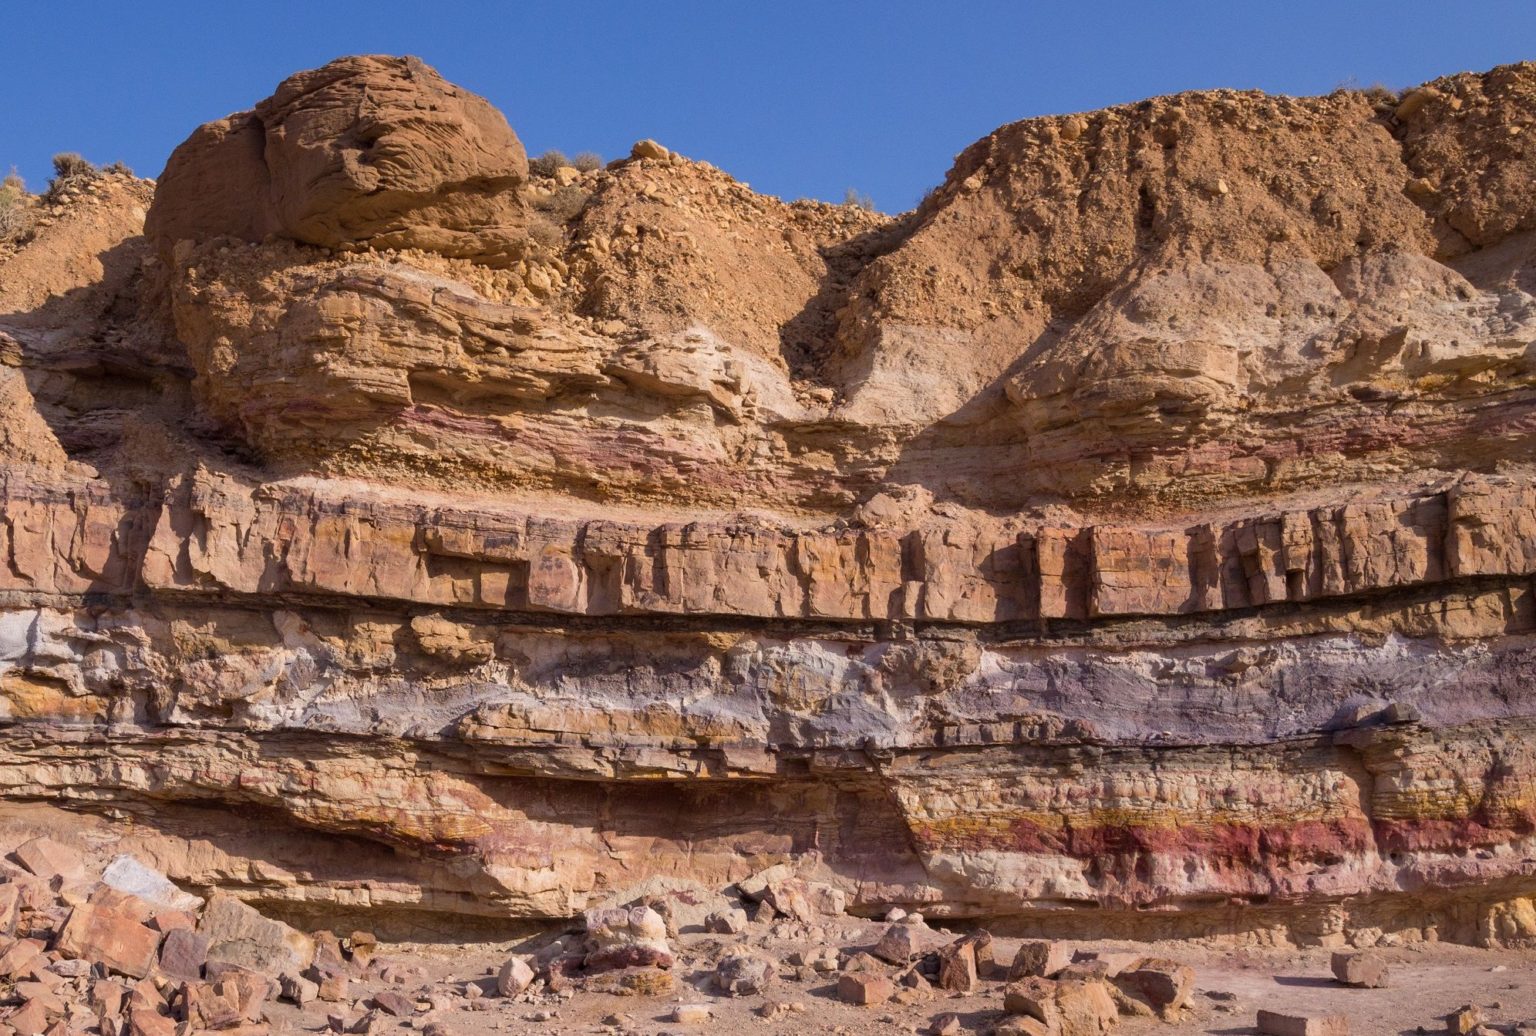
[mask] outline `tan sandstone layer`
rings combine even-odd
[[[32,236],[0,254],[0,793],[22,809],[91,812],[188,888],[229,891],[298,917],[358,916],[403,931],[565,916],[658,874],[721,884],[782,861],[843,890],[856,913],[919,906],[928,914],[1129,937],[1214,933],[1286,943],[1536,940],[1536,646],[1535,573],[1536,65],[1455,76],[1390,99],[1346,91],[1307,100],[1221,90],[1009,125],[967,149],[918,210],[897,217],[757,195],[718,170],[650,145],[603,170],[535,176],[503,116],[413,59],[364,57],[292,76],[267,101],[194,132],[156,184],[110,173],[54,200]]]

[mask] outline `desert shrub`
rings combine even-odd
[[[1355,76],[1349,76],[1335,85],[1335,91],[1343,91],[1362,95],[1378,112],[1394,108],[1403,92],[1395,90],[1379,81],[1364,86]]]
[[[590,195],[573,183],[558,188],[547,198],[536,202],[534,207],[556,221],[562,223],[568,222],[578,216],[586,205]]]
[[[528,234],[531,239],[548,251],[559,252],[565,248],[567,236],[567,225],[582,213],[591,195],[574,184],[567,184],[556,188],[546,196],[535,199],[531,204],[532,210],[528,225]]]
[[[845,194],[843,205],[873,212],[875,208],[874,200],[869,196],[862,194],[855,189],[850,187]]]
[[[547,251],[557,253],[563,250],[565,243],[565,232],[562,226],[547,216],[535,211],[529,219],[527,232],[530,239]]]
[[[62,200],[62,193],[65,188],[76,185],[94,178],[100,174],[98,168],[77,153],[66,152],[54,155],[52,160],[55,174],[43,196],[45,201],[50,204],[56,204]]]
[[[551,149],[529,161],[529,170],[532,175],[547,177],[553,176],[558,169],[571,164],[563,152],[556,149]]]
[[[31,222],[25,206],[13,202],[8,203],[0,199],[0,243],[7,243],[22,240]]]
[[[583,151],[576,154],[571,164],[578,170],[584,172],[594,171],[602,167],[604,163],[600,155],[592,151]]]
[[[53,155],[52,162],[56,178],[61,180],[88,177],[94,175],[97,171],[96,167],[78,153],[70,152],[66,152]]]
[[[32,214],[24,181],[13,169],[0,183],[0,242],[18,241],[24,238],[32,223]]]

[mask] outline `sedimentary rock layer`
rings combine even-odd
[[[1220,91],[1008,126],[969,149],[920,208],[899,218],[756,195],[718,171],[651,145],[601,171],[533,174],[502,117],[416,62],[363,57],[294,77],[251,111],[200,129],[173,157],[159,185],[103,174],[0,258],[0,792],[9,810],[74,809],[190,887],[223,889],[316,919],[360,914],[403,931],[567,915],[657,874],[721,883],[785,861],[843,890],[858,913],[916,904],[926,913],[1112,934],[1518,941],[1535,937],[1536,467],[1531,461],[1536,292],[1532,65],[1454,77],[1398,97],[1279,98]]]

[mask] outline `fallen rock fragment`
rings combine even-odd
[[[102,906],[83,904],[73,910],[55,945],[55,949],[64,956],[98,963],[113,971],[136,978],[147,977],[155,965],[160,936],[129,915]]]
[[[1052,978],[1063,968],[1072,963],[1073,957],[1070,948],[1061,943],[1044,940],[1025,940],[1019,947],[1009,971],[1010,979],[1016,980],[1032,976]]]
[[[701,1024],[711,1021],[713,1014],[712,1010],[708,1005],[700,1004],[683,1004],[677,1006],[671,1014],[670,1019],[673,1023],[686,1024]]]
[[[25,1001],[39,1003],[50,1016],[63,1015],[66,1011],[66,1002],[56,993],[41,981],[17,982],[13,989],[13,995],[18,996]]]
[[[92,905],[130,918],[134,921],[147,926],[153,914],[153,908],[147,903],[136,896],[124,893],[104,885],[97,885],[83,901]],[[78,889],[64,889],[59,898],[63,902],[71,906],[79,905],[81,900]]]
[[[769,904],[778,915],[795,920],[809,923],[815,921],[819,912],[812,903],[807,884],[799,879],[789,878],[770,882],[762,901]]]
[[[276,984],[272,978],[234,965],[216,964],[207,968],[209,980],[217,991],[236,1006],[244,1020],[257,1022],[262,1016],[263,1006],[276,990]]]
[[[862,973],[885,974],[887,970],[887,963],[869,953],[862,951],[857,951],[849,954],[841,960],[841,970],[850,973]],[[837,953],[829,948],[824,953]]]
[[[1118,1021],[1119,1013],[1107,983],[1100,980],[1079,981],[1075,980],[1065,981],[1057,980],[1055,992],[1055,1003],[1061,1036],[1098,1036],[1111,1030]]]
[[[203,899],[182,891],[162,873],[144,864],[131,855],[123,854],[114,858],[103,871],[101,878],[102,883],[120,892],[136,897],[154,908],[156,914],[164,911],[195,912],[203,906]]]
[[[497,991],[504,997],[514,997],[523,993],[534,980],[535,974],[531,966],[522,957],[511,957],[500,968],[497,975]]]
[[[166,1015],[146,1007],[134,1007],[129,1010],[128,1036],[175,1036],[176,1028],[174,1021]]]
[[[1453,1036],[1467,1036],[1481,1026],[1485,1019],[1481,1008],[1473,1004],[1468,1004],[1446,1015],[1446,1031]],[[1277,1036],[1289,1036],[1289,1034],[1277,1034]],[[1304,1036],[1315,1036],[1311,1032]]]
[[[794,877],[795,873],[794,868],[787,864],[777,864],[741,879],[736,884],[736,891],[744,898],[753,902],[761,901],[767,895],[770,884]]]
[[[191,982],[182,984],[179,996],[178,1014],[193,1030],[213,1030],[230,1029],[240,1024],[243,1015],[235,999],[208,982]]]
[[[127,999],[127,989],[122,983],[111,979],[96,979],[91,985],[88,1002],[91,1009],[98,1017],[111,1017],[115,1018],[121,1014]]]
[[[390,990],[384,990],[373,994],[372,1001],[375,1007],[389,1015],[399,1018],[409,1018],[415,1014],[416,1006],[413,1000],[396,991]]]
[[[919,926],[906,923],[897,923],[889,926],[882,934],[873,951],[874,955],[890,963],[897,964],[904,964],[923,951],[923,929]]]
[[[304,971],[315,957],[315,943],[311,938],[283,923],[266,917],[254,908],[232,896],[216,895],[210,900],[201,917],[198,930],[208,941],[208,961],[233,964],[276,977],[287,971]]]
[[[1131,967],[1121,971],[1112,979],[1113,983],[1127,995],[1145,1002],[1161,1017],[1172,1021],[1187,1007],[1193,990],[1194,972],[1188,967],[1163,958],[1144,958]]]
[[[1007,1013],[1031,1019],[1041,1024],[1046,1031],[1064,1036],[1096,1036],[1109,1030],[1117,1022],[1119,1013],[1108,984],[1100,979],[1062,981],[1031,975],[1006,987],[1004,997],[1004,1009]]]
[[[899,974],[897,981],[901,986],[925,992],[931,990],[932,983],[926,974],[917,966],[909,966]]]
[[[867,972],[845,973],[839,977],[837,992],[840,999],[848,1003],[864,1006],[869,1006],[886,1002],[895,992],[894,984],[885,975]]]
[[[193,913],[188,911],[168,909],[158,909],[151,917],[147,923],[151,927],[160,932],[167,933],[173,930],[181,929],[195,931],[197,927],[197,916]]]
[[[66,883],[77,881],[85,877],[86,871],[84,859],[80,853],[72,848],[47,837],[38,837],[21,844],[13,854],[21,865],[34,875],[45,880],[59,879]]]
[[[43,952],[41,943],[32,939],[20,939],[0,953],[0,976],[14,979],[26,974],[39,964]]]
[[[128,999],[129,1010],[144,1008],[161,1014],[167,1013],[168,1005],[165,997],[158,986],[150,979],[144,979],[132,985],[129,990]]]
[[[289,972],[281,974],[280,981],[280,994],[283,999],[300,1006],[306,1005],[318,999],[318,985],[311,980],[296,973]]]
[[[1056,984],[1054,980],[1037,976],[1030,976],[1007,986],[1004,992],[1004,1009],[1007,1013],[1035,1018],[1049,1025],[1054,1025],[1056,1021],[1055,1000]]]
[[[1348,1021],[1344,1015],[1319,1015],[1313,1016],[1288,1014],[1266,1010],[1258,1010],[1257,1026],[1260,1033],[1266,1036],[1348,1036]]]
[[[354,931],[346,938],[344,948],[350,959],[355,965],[361,968],[366,968],[378,951],[378,939],[372,932]]]
[[[733,952],[723,957],[717,965],[711,981],[717,990],[729,996],[745,996],[761,994],[773,984],[778,973],[772,963],[754,954],[746,952]]]
[[[976,941],[967,937],[939,950],[939,964],[938,987],[947,991],[966,993],[975,991],[980,985],[976,955]]]
[[[338,1002],[349,1001],[351,997],[350,977],[337,971],[312,969],[309,976],[316,982],[318,999],[327,1002]]]
[[[17,1036],[41,1036],[48,1028],[52,1020],[44,1006],[35,1000],[30,1000],[23,1003],[21,1007],[7,1018],[5,1022]]]
[[[718,934],[739,934],[745,931],[749,923],[746,911],[739,908],[713,912],[705,918],[704,927],[706,932]]]
[[[1337,981],[1347,985],[1366,988],[1380,988],[1389,985],[1389,969],[1387,963],[1379,955],[1369,952],[1334,952],[1331,958],[1331,969]]]
[[[208,952],[208,940],[206,936],[188,929],[178,928],[166,933],[161,944],[159,954],[159,969],[170,977],[186,981],[194,981],[202,978]]]
[[[996,962],[994,958],[995,948],[995,941],[990,932],[984,929],[979,929],[963,937],[964,941],[969,942],[973,949],[978,968],[985,974]]]

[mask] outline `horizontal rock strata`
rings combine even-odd
[[[66,594],[149,591],[359,597],[453,607],[600,616],[653,614],[847,621],[894,620],[965,624],[1191,614],[1314,601],[1485,577],[1524,577],[1536,572],[1536,485],[1470,476],[1441,492],[1307,508],[1174,528],[1097,525],[1076,528],[1005,521],[970,527],[935,522],[916,529],[860,528],[798,529],[751,515],[651,524],[607,518],[554,517],[515,508],[477,509],[361,485],[251,484],[201,471],[169,488],[163,503],[119,498],[106,483],[48,485],[48,474],[18,471],[0,478],[1,544],[14,561],[0,576],[0,591]]]
[[[188,889],[231,892],[298,919],[422,933],[574,915],[659,875],[719,885],[782,862],[843,892],[852,911],[877,917],[893,906],[1041,931],[1315,942],[1536,940],[1535,474],[1529,353],[1536,340],[1536,210],[1530,207],[1532,65],[1449,78],[1392,101],[1347,92],[1306,101],[1220,91],[1005,127],[967,151],[931,198],[902,218],[759,197],[715,169],[648,147],[604,170],[533,173],[501,116],[416,62],[365,57],[296,76],[253,110],[201,129],[177,152],[158,186],[106,173],[0,263],[0,820],[60,816],[139,853]]]

